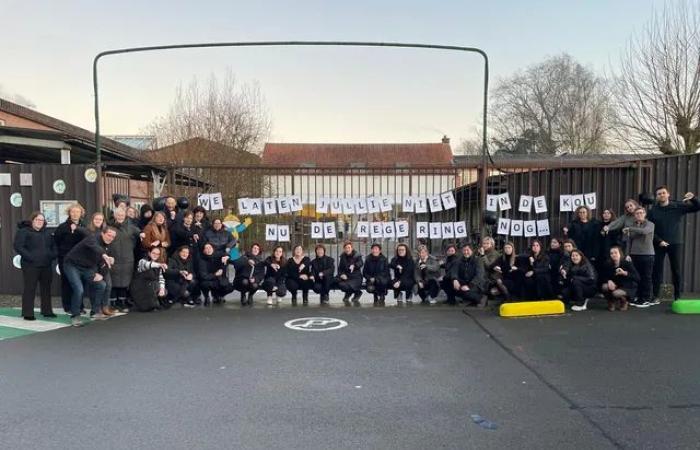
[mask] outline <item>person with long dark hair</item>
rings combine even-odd
[[[356,306],[360,306],[359,300],[362,294],[361,288],[362,282],[362,275],[363,259],[361,255],[353,249],[352,242],[346,241],[343,246],[343,251],[339,257],[338,266],[338,271],[336,281],[337,286],[344,294],[343,302],[346,306],[350,306],[350,298],[352,295],[352,301]]]
[[[253,243],[248,251],[238,259],[232,262],[235,268],[234,288],[241,293],[241,304],[244,306],[253,306],[253,299],[254,295],[259,289],[265,277],[265,262],[262,258],[261,254],[261,248],[259,244]]]
[[[551,290],[550,269],[548,257],[546,253],[542,250],[542,246],[539,240],[532,240],[530,247],[530,251],[527,260],[524,277],[523,288],[524,297],[528,300],[539,300],[550,299],[553,295]]]
[[[195,228],[202,237],[204,231],[210,228],[210,221],[207,215],[206,209],[201,206],[197,206],[192,209],[193,215],[193,224]]]
[[[167,254],[166,253],[171,244],[170,234],[167,226],[165,214],[160,211],[156,211],[148,225],[143,230],[142,248],[150,252],[150,249],[157,247],[161,249],[160,258],[161,258],[160,262],[165,262],[167,258]]]
[[[501,294],[505,302],[520,298],[522,294],[522,288],[524,273],[520,268],[518,264],[518,256],[513,242],[506,242],[503,247],[502,255],[493,263],[492,269],[497,275],[494,290],[493,295]]]
[[[304,305],[308,305],[308,297],[309,291],[313,288],[311,260],[305,255],[303,246],[299,245],[295,245],[292,251],[292,255],[288,260],[286,266],[287,270],[286,279],[286,285],[287,289],[291,294],[292,305],[296,305],[298,292],[301,290],[302,294],[302,300]]]
[[[415,277],[417,288],[417,293],[420,298],[422,303],[431,305],[437,303],[436,296],[437,298],[440,289],[438,280],[440,276],[440,265],[436,258],[429,253],[427,246],[421,244],[418,248],[418,256],[415,262]]]
[[[52,235],[46,227],[46,221],[44,215],[39,212],[33,212],[28,221],[24,221],[19,224],[14,240],[14,250],[21,258],[21,267],[23,279],[22,310],[22,317],[27,321],[35,320],[34,307],[37,284],[39,284],[41,312],[42,316],[49,318],[55,318],[52,308],[51,300],[52,264],[57,255],[55,243]]]
[[[161,262],[163,249],[157,246],[153,246],[148,252],[146,256],[138,261],[136,273],[133,278],[130,286],[130,290],[134,306],[139,312],[147,312],[156,311],[167,306],[166,301],[166,287],[164,273],[168,268],[167,263]]]
[[[285,296],[287,292],[286,283],[286,259],[283,246],[276,246],[273,250],[270,256],[265,259],[265,277],[262,286],[267,295],[267,306],[277,305],[279,299]]]
[[[457,249],[454,244],[449,244],[445,249],[445,257],[443,261],[441,261],[440,266],[443,271],[443,275],[440,281],[440,286],[445,293],[447,298],[445,303],[451,305],[456,305],[456,300],[454,295],[453,282],[453,275],[455,264],[458,260]]]
[[[154,212],[153,207],[149,204],[143,204],[140,209],[140,213],[138,227],[143,231],[146,226],[151,222]]]
[[[381,245],[377,243],[373,243],[370,250],[370,254],[366,256],[362,270],[363,275],[365,279],[366,291],[373,295],[374,306],[384,305],[390,277],[389,268],[389,263],[386,257],[382,253]]]
[[[394,274],[390,283],[394,293],[394,297],[398,303],[402,303],[404,294],[407,302],[411,302],[412,295],[415,282],[415,264],[411,256],[410,250],[406,244],[401,243],[396,246],[395,255],[392,259],[389,266]]]
[[[561,269],[564,252],[562,248],[562,241],[556,237],[552,237],[550,241],[550,246],[547,252],[550,268],[550,278],[552,289],[552,293],[558,296],[561,292],[561,287],[559,283],[559,272]]]
[[[574,311],[586,311],[589,298],[593,296],[596,292],[597,286],[597,274],[592,264],[580,250],[574,250],[571,254],[571,265],[568,271],[564,271],[562,275],[565,281],[564,288],[562,292],[563,300],[567,303],[572,305],[571,309]]]
[[[320,295],[320,305],[329,305],[329,293],[331,289],[333,281],[333,277],[335,270],[335,262],[333,258],[326,255],[326,248],[321,244],[317,244],[315,248],[315,257],[311,262],[311,280],[313,284],[313,291]]]
[[[592,217],[591,210],[586,206],[580,206],[575,210],[576,217],[569,226],[563,229],[565,235],[574,241],[577,249],[584,253],[594,265],[600,252],[601,235],[600,237],[601,226],[599,221]]]
[[[182,214],[182,220],[173,224],[169,231],[172,243],[170,247],[169,256],[180,249],[183,246],[187,246],[190,250],[190,255],[194,255],[199,248],[198,244],[200,239],[200,235],[197,229],[194,225],[193,220],[194,216],[192,212],[187,211]]]
[[[58,267],[60,273],[61,285],[61,297],[63,309],[66,313],[70,313],[71,309],[71,298],[72,296],[70,284],[64,272],[63,263],[65,257],[71,249],[81,241],[87,235],[87,231],[83,222],[83,218],[85,214],[84,208],[78,203],[73,203],[67,207],[66,212],[68,215],[67,219],[56,228],[53,235],[57,251]]]
[[[613,246],[617,246],[621,245],[622,234],[620,229],[616,229],[610,230],[611,226],[617,219],[614,211],[610,208],[606,208],[601,211],[600,220],[600,226],[601,228],[599,233],[601,237],[599,252],[598,265],[597,269],[602,269],[609,258],[610,250]]]
[[[618,246],[613,246],[610,250],[610,257],[606,263],[601,274],[601,290],[608,301],[608,311],[614,311],[616,307],[621,311],[627,311],[629,303],[631,299],[635,298],[640,277],[632,262],[626,260],[622,249]]]

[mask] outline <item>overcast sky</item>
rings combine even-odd
[[[94,129],[91,69],[93,55],[105,49],[148,45],[218,41],[295,40],[347,40],[392,41],[473,46],[484,48],[491,58],[492,83],[518,69],[564,51],[601,73],[613,66],[631,33],[640,28],[663,2],[650,0],[526,1],[285,1],[142,1],[0,0],[0,93],[20,95],[32,101],[39,111],[89,129]],[[274,127],[270,141],[289,142],[436,142],[446,133],[455,143],[471,135],[480,122],[483,62],[477,55],[423,50],[355,48],[241,48],[208,50],[184,50],[112,57],[101,63],[102,128],[105,134],[138,134],[155,117],[165,113],[177,85],[213,73],[222,75],[228,67],[241,82],[258,81],[271,112]]]

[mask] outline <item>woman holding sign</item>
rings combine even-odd
[[[409,248],[406,244],[401,243],[396,246],[395,255],[392,259],[390,265],[393,272],[393,278],[391,283],[394,293],[394,297],[398,303],[403,303],[403,293],[405,292],[407,302],[411,302],[413,287],[415,284],[415,264],[411,256]]]
[[[346,306],[350,306],[350,298],[352,295],[352,301],[356,306],[360,306],[359,299],[362,294],[361,288],[362,282],[362,274],[361,270],[363,266],[363,261],[362,256],[353,249],[353,244],[349,241],[345,241],[343,248],[343,252],[339,258],[338,265],[337,286],[344,294],[343,302]]]

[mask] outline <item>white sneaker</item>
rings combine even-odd
[[[572,311],[578,311],[576,312],[588,310],[586,304],[583,305],[579,306],[580,305],[575,305],[571,307]]]
[[[650,303],[649,301],[650,306],[657,305],[659,305],[661,302],[659,298],[654,298]]]
[[[272,297],[268,297],[267,300],[266,304],[269,306],[272,306],[273,305],[273,301]]]
[[[71,325],[74,327],[80,327],[84,326],[84,325],[80,317],[81,316],[71,317]]]
[[[102,313],[96,313],[90,317],[92,321],[93,320],[104,320],[108,319],[108,316],[107,316]]]
[[[433,305],[437,303],[437,300],[433,298],[430,298],[429,300],[429,304]]]

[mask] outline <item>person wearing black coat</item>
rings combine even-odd
[[[149,312],[158,310],[169,305],[166,301],[166,286],[163,273],[168,268],[166,263],[162,262],[162,255],[163,249],[159,247],[153,247],[148,251],[147,256],[138,261],[136,273],[133,278],[130,287],[130,291],[135,309],[141,312]]]
[[[313,287],[311,261],[304,253],[304,249],[301,245],[297,245],[293,248],[292,255],[288,260],[286,266],[286,286],[292,297],[292,305],[297,305],[297,294],[300,289],[302,292],[303,305],[308,305],[308,296],[309,292]]]
[[[381,244],[375,243],[371,247],[371,252],[365,259],[362,271],[364,277],[367,292],[373,294],[374,305],[384,305],[386,295],[390,279],[389,264],[387,259],[381,252]]]
[[[338,259],[338,268],[336,280],[337,286],[344,294],[343,302],[346,306],[350,306],[350,298],[352,295],[352,301],[356,306],[360,306],[359,299],[362,294],[361,288],[362,284],[362,274],[363,260],[362,256],[353,249],[353,244],[349,241],[345,241],[342,252]]]
[[[521,268],[523,265],[523,258],[518,256],[515,250],[515,245],[511,242],[506,242],[503,247],[503,254],[493,263],[492,268],[493,272],[498,274],[495,287],[498,292],[502,295],[505,301],[509,301],[522,297],[522,286],[525,272]],[[524,261],[528,261],[525,256]]]
[[[148,204],[143,204],[140,209],[140,214],[138,226],[142,231],[150,222],[154,213],[152,206]]]
[[[66,313],[70,313],[72,294],[70,284],[67,278],[64,274],[63,262],[65,257],[72,248],[85,237],[89,234],[82,220],[84,213],[83,207],[80,204],[76,203],[68,206],[67,210],[68,218],[56,228],[53,235],[56,246],[58,265],[61,281],[61,297],[63,309]]]
[[[622,233],[620,229],[611,229],[611,225],[616,219],[615,213],[611,209],[607,209],[603,209],[601,213],[601,219],[599,223],[600,244],[599,252],[596,269],[602,269],[610,256],[610,249],[614,246],[622,246]]]
[[[165,200],[165,206],[164,213],[166,217],[166,224],[169,229],[175,224],[182,221],[183,212],[179,208],[177,205],[177,201],[173,196],[168,196]]]
[[[134,249],[140,244],[140,230],[129,222],[126,216],[126,211],[122,208],[117,208],[113,213],[113,218],[110,226],[117,230],[116,237],[109,247],[108,255],[114,257],[114,263],[110,270],[109,279],[111,286],[111,293],[110,297],[115,308],[124,311],[128,308],[130,302],[127,294],[135,269]],[[112,311],[107,307],[104,312],[109,315]]]
[[[445,252],[446,256],[444,260],[441,262],[440,267],[444,270],[444,274],[440,282],[440,286],[446,294],[447,299],[445,303],[453,305],[457,303],[454,294],[453,283],[453,279],[452,275],[454,270],[454,266],[458,259],[456,252],[456,246],[451,244],[446,247]]]
[[[182,221],[174,223],[171,227],[170,230],[171,245],[168,250],[169,257],[170,256],[183,246],[187,246],[190,250],[190,255],[194,256],[198,248],[198,243],[200,239],[200,234],[196,227],[194,227],[193,220],[193,212],[185,212],[182,216]]]
[[[233,291],[234,287],[229,281],[226,275],[226,264],[228,260],[228,256],[220,252],[216,252],[212,244],[207,242],[203,245],[198,266],[198,276],[199,286],[204,297],[204,306],[209,305],[211,296],[215,304],[223,303],[225,296]]]
[[[562,248],[561,241],[559,238],[552,238],[550,241],[550,247],[547,252],[550,268],[550,279],[553,295],[559,295],[561,291],[561,286],[559,283],[559,272],[561,268],[564,256],[564,252]]]
[[[453,268],[453,284],[452,288],[455,296],[468,304],[477,305],[485,307],[487,299],[484,294],[483,289],[485,282],[485,275],[481,261],[474,254],[474,250],[471,245],[466,244],[462,248],[462,257],[458,259]]]
[[[193,260],[193,251],[189,246],[185,245],[179,247],[173,256],[168,261],[167,269],[164,273],[168,301],[172,303],[179,302],[185,307],[193,307],[198,303],[197,298],[199,294],[199,289],[195,275]]]
[[[235,244],[235,240],[230,232],[223,224],[222,220],[219,218],[215,218],[211,224],[211,228],[205,230],[202,236],[203,241],[213,245],[215,252],[228,255],[231,249]]]
[[[333,282],[333,278],[335,271],[335,262],[333,258],[329,256],[326,256],[326,248],[321,244],[317,244],[315,248],[315,253],[316,257],[311,261],[311,280],[313,284],[313,291],[320,295],[320,301],[321,305],[329,305],[329,295]]]
[[[551,299],[553,295],[551,287],[550,268],[548,256],[543,252],[541,244],[538,240],[533,240],[530,247],[530,252],[526,259],[520,258],[523,263],[522,269],[524,273],[523,292],[524,298],[528,300],[538,300]]]
[[[210,221],[207,215],[207,211],[201,206],[196,206],[192,211],[194,216],[193,219],[193,224],[195,228],[200,235],[200,237],[203,235],[204,231],[210,228]]]
[[[393,277],[390,283],[394,293],[394,298],[399,302],[403,302],[403,293],[405,293],[406,301],[410,303],[415,283],[415,263],[406,244],[397,244],[395,252],[395,256],[391,259],[390,268],[393,272]]]
[[[439,286],[438,281],[440,274],[440,267],[439,263],[435,257],[429,254],[428,248],[424,245],[418,246],[418,256],[415,262],[415,277],[417,288],[417,292],[423,303],[432,304],[436,304],[436,298],[439,292]]]
[[[265,261],[265,277],[261,288],[267,293],[267,306],[277,305],[278,299],[285,296],[287,292],[286,283],[287,268],[286,267],[286,259],[283,247],[278,246],[273,249],[272,253]]]
[[[576,209],[576,218],[569,226],[564,228],[564,233],[575,242],[576,248],[584,254],[591,263],[595,264],[600,253],[600,248],[602,237],[600,233],[602,227],[597,219],[591,217],[591,213],[589,208],[585,206],[581,206]]]
[[[616,307],[623,311],[628,310],[628,305],[630,300],[635,298],[640,277],[633,263],[625,259],[622,249],[618,246],[613,246],[610,250],[610,257],[606,262],[600,275],[601,289],[608,302],[608,310],[614,311]]]
[[[255,243],[251,245],[249,251],[233,262],[235,270],[234,289],[241,292],[241,305],[253,306],[253,296],[259,289],[265,277],[265,263],[260,254],[261,248],[259,244]]]
[[[41,314],[45,317],[52,318],[56,317],[52,309],[51,300],[52,264],[57,255],[54,239],[46,227],[45,217],[39,212],[34,212],[29,219],[18,224],[18,230],[14,239],[14,251],[21,256],[21,266],[23,279],[22,314],[25,320],[35,320],[34,307],[37,282],[39,285],[41,304]]]
[[[568,271],[564,271],[562,275],[565,281],[564,288],[562,292],[563,301],[568,304],[572,304],[572,311],[584,311],[587,309],[588,299],[596,293],[597,287],[597,274],[595,269],[591,263],[580,250],[574,250],[571,254],[571,265]]]

